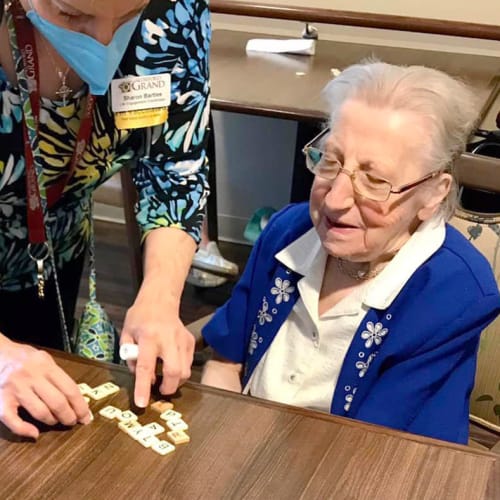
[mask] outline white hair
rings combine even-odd
[[[457,184],[454,172],[454,163],[464,150],[468,139],[477,124],[479,107],[479,101],[470,87],[461,81],[435,69],[419,66],[398,66],[372,60],[368,60],[348,67],[328,84],[323,91],[330,108],[330,122],[333,127],[344,102],[350,99],[360,100],[370,106],[409,111],[424,118],[429,126],[429,148],[422,152],[422,160],[431,170],[443,170],[452,174],[453,184],[449,194],[442,204],[442,215],[447,219],[452,215],[456,205],[457,195]]]

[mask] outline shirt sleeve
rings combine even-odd
[[[476,365],[476,356],[481,332],[499,313],[499,300],[498,295],[483,297],[481,304],[469,304],[462,315],[456,318],[445,327],[448,333],[444,342],[433,343],[406,359],[387,361],[386,366],[381,368],[382,373],[354,417],[361,420],[443,440],[467,444],[468,434],[469,397],[473,387]],[[443,338],[440,332],[436,332],[435,338]]]
[[[140,42],[136,49],[136,74],[140,76],[169,72],[171,76],[171,103],[167,122],[163,125],[146,130],[145,153],[138,161],[133,171],[134,182],[138,191],[138,202],[136,208],[137,220],[145,237],[151,230],[162,227],[174,227],[184,230],[198,242],[200,238],[205,205],[209,192],[206,150],[209,115],[209,49],[211,37],[210,19],[207,1],[178,0],[174,3],[153,2],[141,22]]]

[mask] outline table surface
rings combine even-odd
[[[133,498],[217,499],[221,498],[324,499],[451,499],[455,500],[500,499],[500,457],[484,452],[307,410],[277,404],[189,383],[184,386],[172,400],[190,426],[191,443],[177,446],[174,453],[163,457],[145,448],[117,428],[116,422],[109,421],[97,414],[98,409],[109,404],[128,410],[134,380],[125,368],[86,361],[61,353],[55,355],[57,362],[78,382],[85,382],[92,386],[112,380],[123,388],[120,392],[99,402],[90,402],[96,418],[91,425],[43,432],[37,442],[24,441],[12,435],[3,427],[0,431],[0,482],[2,499],[19,498],[102,498],[106,499]],[[149,407],[139,418],[142,424],[160,419]]]
[[[434,51],[320,40],[317,44],[315,56],[305,56],[257,53],[245,54],[246,42],[252,38],[279,38],[270,35],[224,30],[213,30],[210,65],[212,92],[211,100],[213,109],[299,120],[317,120],[325,117],[325,105],[321,98],[321,90],[331,78],[330,68],[342,69],[365,58],[374,56],[388,63],[408,65],[424,65],[436,68],[464,79],[474,86],[483,105],[483,114],[487,111],[499,91],[500,69],[500,58],[495,57],[460,54]]]

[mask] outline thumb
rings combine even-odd
[[[0,419],[14,434],[25,437],[36,439],[38,439],[40,432],[36,426],[25,421],[18,415],[16,407],[10,407],[6,408],[1,418]]]

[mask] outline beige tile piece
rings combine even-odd
[[[98,387],[91,389],[87,394],[91,399],[95,400],[99,400],[104,399],[104,398],[109,396],[109,393],[98,386]]]
[[[151,409],[161,414],[164,413],[169,410],[173,410],[174,406],[173,403],[164,400],[160,400],[155,402],[150,405]]]
[[[187,443],[190,441],[190,438],[188,434],[187,434],[183,431],[171,431],[166,433],[168,437],[175,445]]]
[[[133,439],[138,440],[144,437],[152,435],[150,430],[144,429],[144,427],[140,425],[137,426],[129,431],[129,434]]]
[[[104,417],[110,420],[112,420],[122,413],[122,410],[110,405],[108,405],[99,410],[99,414]]]
[[[188,429],[189,428],[188,424],[181,419],[171,419],[166,422],[167,427],[172,431],[184,431]]]
[[[143,427],[151,432],[151,434],[156,436],[157,435],[162,433],[165,432],[165,428],[161,425],[155,422],[151,422],[151,423],[144,425]]]
[[[88,384],[84,383],[81,383],[77,384],[81,394],[83,395],[87,395],[93,389]]]
[[[127,421],[121,422],[117,425],[121,430],[130,435],[131,430],[141,425],[135,420],[131,420]]]
[[[117,385],[111,382],[107,382],[105,383],[100,385],[94,388],[95,389],[99,389],[106,392],[109,396],[110,395],[114,394],[120,391],[120,387]]]
[[[164,456],[174,451],[175,451],[175,446],[167,441],[161,440],[160,440],[155,444],[151,446],[152,450],[153,450],[157,453]]]
[[[149,436],[145,436],[138,439],[137,441],[143,446],[147,448],[149,448],[156,444],[160,441],[156,436],[150,435]]]
[[[121,411],[115,418],[121,422],[129,421],[134,420],[138,420],[138,416],[136,414],[129,410],[124,410],[126,411]]]
[[[168,410],[160,415],[160,417],[161,419],[166,421],[174,419],[178,419],[182,418],[182,414],[176,411],[172,410]]]

